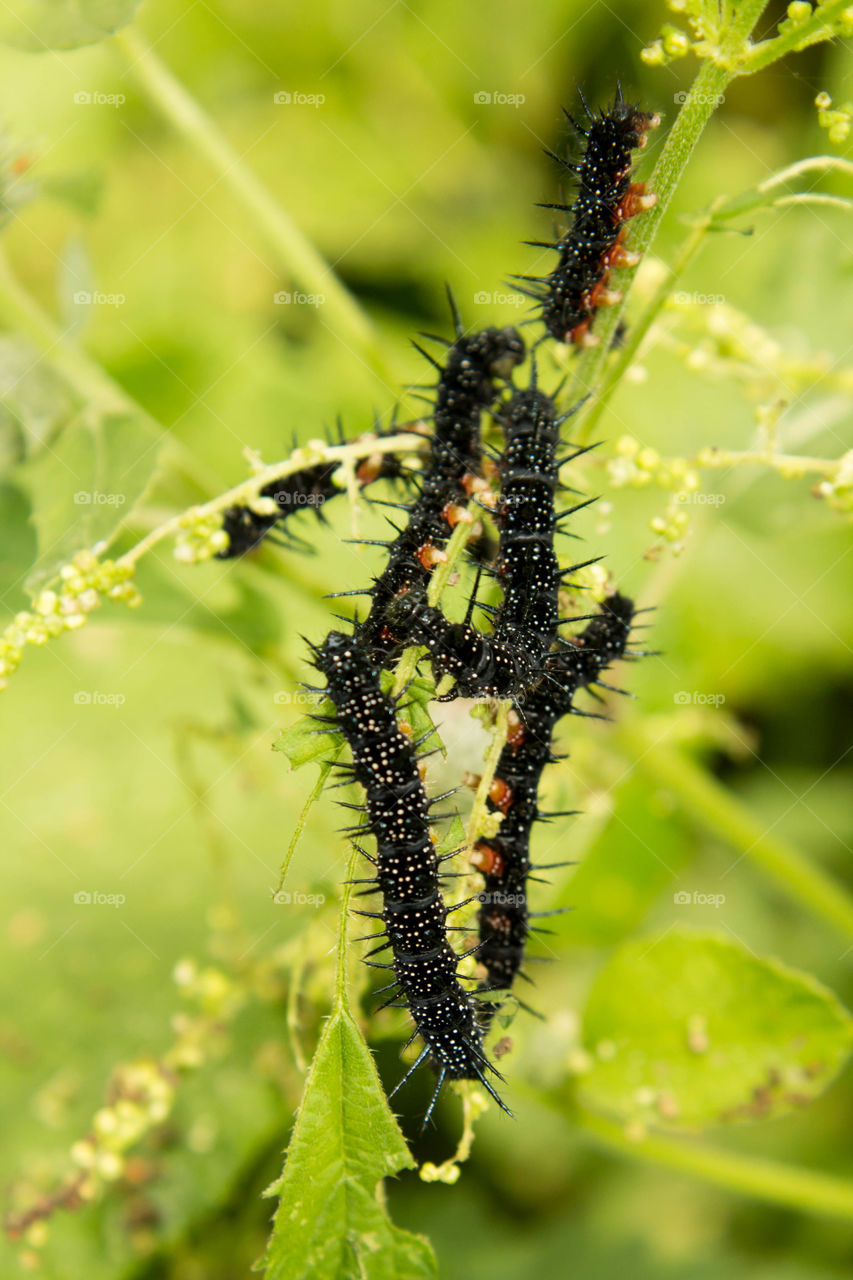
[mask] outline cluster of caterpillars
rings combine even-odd
[[[375,851],[361,850],[374,869],[363,892],[381,895],[381,910],[362,912],[378,925],[366,961],[390,974],[385,1004],[407,1007],[422,1048],[404,1080],[426,1060],[438,1077],[427,1120],[445,1080],[476,1080],[504,1107],[493,1080],[501,1078],[484,1048],[498,992],[510,990],[522,972],[535,914],[528,909],[528,885],[536,869],[529,850],[534,823],[558,816],[538,809],[539,780],[553,756],[552,742],[557,723],[565,716],[590,714],[574,706],[578,691],[604,685],[603,673],[614,660],[640,655],[629,644],[636,611],[630,598],[615,592],[584,617],[560,618],[560,590],[587,561],[561,568],[554,546],[561,525],[587,502],[562,503],[561,465],[585,451],[560,444],[565,415],[538,383],[535,358],[525,387],[512,383],[528,352],[516,328],[466,331],[451,298],[455,332],[440,363],[426,459],[421,473],[408,473],[389,455],[357,476],[360,484],[390,477],[415,490],[409,501],[392,504],[403,514],[394,538],[384,543],[385,565],[365,591],[334,594],[369,596],[368,614],[346,634],[334,630],[312,652],[336,714],[323,719],[322,732],[344,736],[353,762],[342,767],[343,777],[361,784],[366,795],[354,836],[375,840]],[[509,730],[489,792],[488,807],[501,818],[496,833],[469,850],[470,863],[485,879],[478,914],[478,936],[461,955],[449,943],[452,914],[466,903],[447,906],[441,891],[444,879],[431,827],[437,816],[424,786],[421,747],[397,718],[401,700],[382,692],[381,677],[410,645],[423,645],[435,676],[454,678],[445,698],[510,699]],[[608,110],[590,115],[579,162],[558,161],[578,178],[575,202],[554,206],[570,214],[569,228],[552,246],[560,257],[551,274],[525,282],[548,336],[578,346],[589,345],[597,308],[614,299],[608,282],[611,268],[636,261],[624,246],[627,221],[655,200],[631,179],[632,154],[658,119],[624,102],[620,92]],[[461,520],[477,528],[468,508],[486,498],[500,537],[496,548],[480,545],[477,581],[464,622],[451,622],[427,594],[435,567],[446,559],[446,543]],[[232,556],[253,547],[299,508],[298,494],[325,500],[337,493],[333,466],[321,463],[266,486],[275,507],[233,508],[225,515]],[[500,429],[502,448],[485,450],[480,431],[487,413]],[[481,573],[492,576],[500,590],[498,605],[477,601]],[[460,961],[471,954],[480,969],[471,979],[459,973]],[[478,629],[473,610],[484,612],[490,629]],[[580,633],[562,634],[564,624],[585,622]]]

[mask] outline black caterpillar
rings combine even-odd
[[[541,305],[541,316],[549,334],[560,341],[582,346],[597,344],[598,339],[591,331],[598,307],[618,302],[621,297],[607,286],[611,268],[636,265],[640,258],[622,247],[627,233],[626,221],[654,205],[657,196],[645,193],[644,183],[631,183],[632,151],[645,146],[647,135],[659,122],[659,118],[623,101],[620,89],[610,108],[595,115],[584,103],[590,126],[584,130],[566,113],[570,125],[585,139],[582,157],[577,165],[548,152],[577,182],[577,193],[573,204],[549,203],[540,206],[572,215],[567,232],[554,242],[528,242],[535,246],[554,250],[559,254],[557,265],[548,275],[515,277],[527,283],[519,289]]]
[[[524,357],[525,347],[515,328],[489,329],[466,335],[451,297],[456,334],[443,368],[433,360],[440,372],[433,418],[434,427],[428,465],[421,479],[420,493],[407,509],[409,522],[392,542],[381,544],[388,547],[388,564],[368,592],[346,592],[341,594],[369,594],[372,598],[369,613],[361,628],[361,635],[374,657],[387,660],[399,646],[386,627],[386,609],[395,596],[415,586],[425,587],[447,539],[480,476],[482,464],[480,428],[481,414],[493,404],[497,395],[496,380],[507,378]]]
[[[259,490],[258,497],[274,500],[277,509],[269,513],[260,513],[248,505],[232,505],[223,514],[223,527],[229,538],[228,546],[217,553],[218,558],[227,559],[242,555],[253,549],[276,528],[287,527],[290,517],[307,508],[313,510],[318,519],[324,520],[323,508],[326,502],[344,491],[332,479],[341,464],[337,460],[314,464],[273,480]],[[398,479],[403,475],[403,467],[394,455],[377,453],[362,460],[355,473],[358,485],[365,486],[380,478]],[[384,433],[376,432],[378,439]],[[288,527],[287,532],[294,539]]]
[[[553,508],[561,460],[557,456],[560,428],[567,415],[558,418],[553,400],[534,386],[515,393],[498,416],[504,430],[505,448],[499,462],[501,493],[495,516],[500,528],[500,542],[493,572],[504,592],[501,606],[492,612],[494,633],[485,636],[469,623],[474,599],[465,622],[450,623],[439,608],[428,605],[423,589],[412,589],[391,602],[386,613],[387,626],[401,641],[426,645],[435,675],[451,675],[457,680],[451,696],[514,697],[539,677],[543,660],[553,644],[558,624],[558,594],[560,583],[582,565],[560,570],[553,546],[557,523],[587,504],[582,502],[557,517]],[[586,451],[576,449],[571,459]]]
[[[578,690],[598,683],[607,665],[625,656],[635,613],[632,600],[617,593],[603,603],[599,612],[580,635],[566,641],[547,659],[544,668],[546,675],[527,696],[501,753],[490,790],[489,809],[504,814],[497,836],[478,841],[471,861],[484,876],[485,884],[478,919],[480,945],[476,956],[487,972],[481,990],[510,988],[522,964],[527,939],[532,927],[527,902],[527,881],[532,869],[530,859],[530,840],[533,824],[538,820],[561,815],[542,813],[538,807],[538,787],[544,767],[555,759],[551,750],[554,727],[565,714],[578,714],[572,703]]]
[[[445,1079],[477,1079],[503,1108],[507,1109],[486,1076],[487,1070],[501,1078],[484,1054],[482,1029],[476,1001],[462,988],[457,972],[459,959],[447,940],[447,910],[440,891],[439,866],[429,827],[430,805],[418,769],[418,744],[405,736],[398,725],[393,701],[380,690],[378,670],[360,637],[332,632],[315,652],[316,667],[327,677],[327,695],[337,708],[334,722],[350,746],[353,764],[343,771],[365,787],[367,823],[356,830],[376,838],[375,877],[366,883],[382,894],[383,911],[360,913],[383,923],[382,931],[370,937],[382,941],[367,957],[391,948],[393,964],[368,963],[394,972],[388,1005],[402,997],[426,1046],[397,1088],[429,1057],[439,1077],[424,1123],[428,1121]]]

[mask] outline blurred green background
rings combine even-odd
[[[116,45],[37,55],[0,49],[0,111],[19,201],[5,235],[7,252],[29,292],[196,458],[205,479],[198,489],[165,464],[121,545],[165,515],[241,480],[245,445],[272,461],[342,417],[348,434],[388,418],[404,384],[423,379],[423,364],[408,342],[416,329],[448,330],[443,284],[449,279],[469,324],[519,320],[505,278],[536,259],[519,241],[548,234],[550,217],[532,203],[555,198],[555,171],[541,150],[564,142],[560,107],[609,100],[615,81],[665,118],[642,163],[646,174],[694,70],[690,61],[651,71],[638,58],[665,18],[657,3],[457,6],[446,2],[289,5],[146,2],[137,24],[365,307],[380,332],[388,369],[380,376],[324,321],[323,308],[274,302],[294,287],[219,176],[162,120]],[[373,550],[343,544],[351,525],[343,502],[325,527],[299,516],[316,553],[304,560],[266,548],[249,562],[179,567],[165,547],[140,567],[141,609],[104,608],[80,634],[29,653],[5,695],[1,808],[6,866],[0,1055],[5,1112],[2,1183],[44,1188],[66,1170],[69,1145],[88,1128],[115,1062],[164,1051],[179,998],[171,974],[182,957],[254,962],[311,928],[307,1052],[322,1008],[346,851],[330,796],[315,807],[290,876],[293,889],[327,896],[324,909],[275,906],[270,892],[314,771],[291,773],[270,744],[300,714],[293,679],[308,677],[302,635],[321,638],[330,620],[321,592],[363,584],[378,561]],[[583,858],[540,900],[574,904],[548,941],[557,962],[537,970],[536,1002],[549,1021],[515,1020],[508,1097],[518,1120],[489,1114],[458,1186],[425,1186],[409,1173],[388,1190],[394,1219],[431,1237],[446,1277],[573,1273],[579,1280],[842,1277],[853,1258],[853,1227],[760,1204],[669,1171],[610,1157],[577,1136],[555,1090],[590,979],[617,941],[676,923],[715,929],[817,975],[849,1003],[853,985],[848,945],[682,811],[668,791],[640,772],[609,725],[571,725],[572,760],[549,779],[549,795],[588,811],[541,836],[536,850]],[[811,497],[808,482],[755,472],[710,473],[707,486],[726,502],[697,509],[684,555],[646,557],[665,496],[657,489],[610,491],[602,468],[587,475],[615,507],[605,532],[594,509],[577,520],[589,555],[604,553],[616,584],[659,609],[651,635],[663,654],[620,673],[640,700],[626,715],[671,717],[758,820],[850,884],[851,538],[842,517]],[[271,1207],[258,1194],[277,1174],[301,1083],[284,1036],[285,1006],[276,995],[240,1014],[229,1045],[187,1081],[174,1119],[147,1152],[162,1180],[119,1189],[106,1206],[56,1220],[42,1275],[231,1278],[261,1253]],[[797,357],[824,350],[843,367],[849,360],[853,245],[847,214],[789,208],[712,239],[682,287],[741,308]],[[826,146],[811,106],[816,92],[849,93],[850,58],[845,46],[823,46],[733,86],[695,155],[654,251],[667,261],[686,232],[684,216]],[[607,454],[626,431],[662,453],[689,456],[708,443],[746,449],[755,439],[754,406],[737,379],[704,379],[661,344],[644,359],[646,381],[623,385],[598,428]],[[6,323],[1,371],[12,408],[4,427],[0,593],[8,615],[26,606],[23,584],[37,550],[15,464],[63,426],[69,397],[44,357],[22,383],[13,315]],[[713,1136],[722,1145],[836,1172],[849,1168],[849,1072],[804,1114]],[[850,404],[820,383],[792,404],[779,428],[786,448],[832,458],[850,446]],[[447,1156],[459,1115],[446,1101],[436,1135],[417,1139],[418,1096],[400,1099],[405,1131],[422,1157]],[[439,715],[458,768],[477,768],[477,738],[453,709]],[[725,894],[723,906],[675,906],[674,891]],[[124,895],[119,907],[74,901],[80,892]],[[395,1043],[378,1058],[386,1085],[396,1082]],[[82,308],[72,300],[80,289],[122,299]],[[5,1246],[4,1276],[18,1274],[21,1248]],[[320,104],[274,102],[280,93],[323,96]],[[381,516],[362,511],[361,530],[380,529]],[[78,97],[121,94],[118,106]]]

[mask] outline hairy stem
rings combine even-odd
[[[576,1117],[580,1130],[607,1148],[629,1158],[648,1162],[695,1176],[730,1191],[787,1207],[802,1212],[853,1222],[853,1181],[713,1147],[707,1144],[656,1134],[630,1138],[622,1125],[581,1109]]]

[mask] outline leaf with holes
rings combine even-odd
[[[773,959],[759,958],[729,938],[673,930],[659,938],[635,940],[620,947],[599,975],[591,990],[584,1020],[584,1044],[594,1064],[581,1080],[582,1101],[592,1109],[663,1128],[694,1130],[716,1124],[775,1117],[804,1107],[827,1087],[847,1058],[853,1038],[853,1020],[833,994],[816,980]]]

